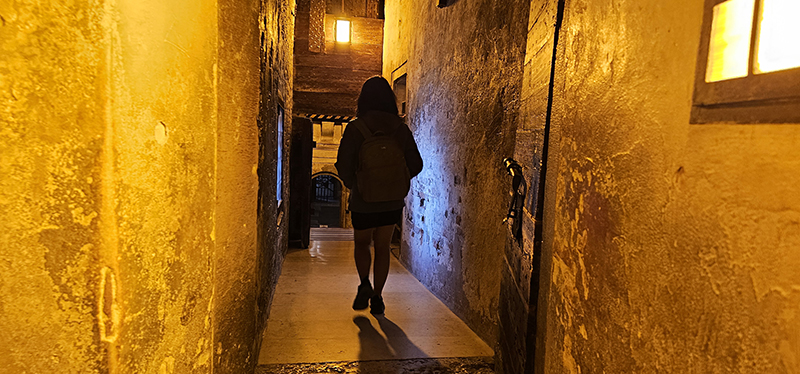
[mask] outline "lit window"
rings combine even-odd
[[[752,24],[753,9],[755,4],[755,0],[731,0],[714,6],[706,78],[706,82],[711,82],[747,76]]]
[[[800,47],[798,47],[800,35],[800,23],[797,18],[800,14],[800,0],[764,0],[762,4],[757,43],[757,53],[755,73],[767,73],[800,67]]]
[[[336,20],[335,33],[336,37],[336,41],[342,43],[350,43],[350,21],[348,20],[338,19],[340,20]]]
[[[800,0],[706,0],[700,48],[698,56],[691,122],[696,123],[800,123],[800,71],[800,20]]]

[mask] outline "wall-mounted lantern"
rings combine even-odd
[[[335,25],[335,38],[336,42],[341,43],[351,43],[351,22],[346,19],[337,19]]]

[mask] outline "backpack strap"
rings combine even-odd
[[[356,126],[360,131],[364,137],[365,140],[370,138],[371,136],[372,138],[372,134],[364,122],[359,120],[356,120],[351,123],[356,125]]]

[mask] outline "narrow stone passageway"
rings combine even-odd
[[[413,373],[466,374],[669,373],[800,374],[800,43],[799,0],[4,0],[0,2],[0,374],[128,374]],[[354,262],[353,227],[367,227],[394,225],[390,276],[384,294],[386,312],[380,318],[351,308],[359,280]],[[403,177],[362,189],[356,169],[377,160],[363,145],[377,135],[398,135],[406,166],[393,156],[386,175]],[[366,191],[407,190],[391,199],[364,199]],[[378,79],[383,96],[369,88]]]
[[[407,372],[411,369],[442,373],[475,372],[491,373],[493,350],[472,331],[440,301],[434,296],[393,257],[384,297],[387,307],[384,316],[372,316],[368,310],[356,311],[350,308],[359,282],[353,262],[352,229],[321,228],[312,230],[312,241],[309,249],[291,249],[287,255],[277,287],[262,344],[258,362],[262,373],[311,372],[326,372],[333,367],[343,370],[334,372]]]

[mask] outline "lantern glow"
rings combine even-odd
[[[336,42],[345,43],[350,43],[350,20],[338,19],[335,25],[335,36]]]

